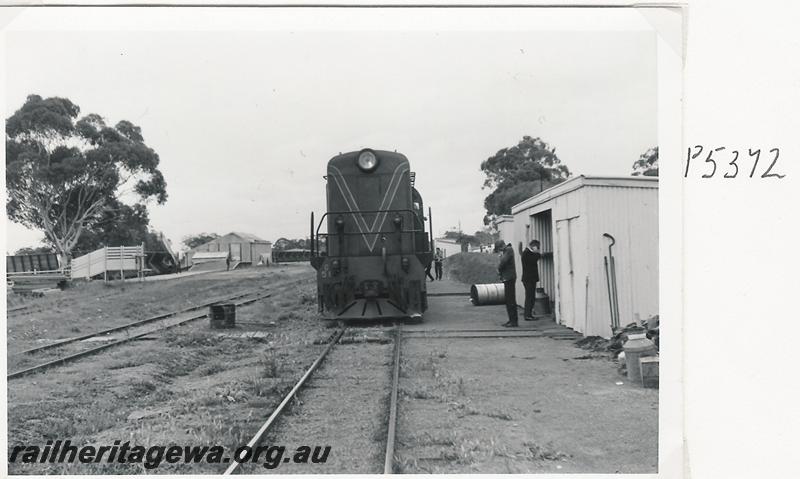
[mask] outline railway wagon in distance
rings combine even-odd
[[[426,232],[422,197],[414,187],[414,177],[407,158],[400,153],[368,149],[337,155],[328,162],[326,180],[327,211],[315,226],[313,212],[311,218],[311,264],[317,270],[318,302],[319,311],[324,318],[341,320],[407,318],[420,319],[427,308],[425,269],[432,260],[432,238]]]
[[[306,262],[310,261],[311,255],[311,251],[307,249],[296,249],[280,250],[273,249],[272,254],[272,262],[275,264],[281,263],[302,262]]]

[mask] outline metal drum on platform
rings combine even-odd
[[[471,286],[470,293],[471,302],[476,306],[504,304],[505,302],[505,293],[503,283],[497,283],[493,284],[476,284]]]

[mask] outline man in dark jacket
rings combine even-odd
[[[532,240],[526,249],[521,253],[521,260],[523,272],[522,275],[522,281],[525,292],[524,315],[524,320],[529,321],[534,320],[533,315],[533,308],[535,300],[535,295],[536,285],[539,280],[538,267],[538,261],[540,257],[539,249],[540,245],[539,240]]]
[[[506,245],[504,241],[498,240],[495,244],[495,252],[502,252],[501,258],[498,267],[498,273],[504,285],[505,300],[508,317],[508,322],[502,325],[504,327],[518,327],[518,322],[517,307],[515,295],[516,272],[513,248],[511,244]]]
[[[443,272],[443,254],[440,248],[436,248],[436,251],[434,255],[434,261],[436,280],[442,280]]]

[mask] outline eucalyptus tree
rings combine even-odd
[[[21,108],[6,120],[6,161],[7,215],[12,221],[44,232],[46,241],[52,245],[63,261],[67,261],[84,232],[91,229],[106,217],[108,212],[119,207],[119,200],[125,197],[141,204],[153,200],[162,205],[167,199],[166,182],[159,168],[159,155],[145,143],[140,127],[124,119],[110,127],[100,115],[89,114],[79,119],[80,107],[68,99],[56,97],[46,98],[30,94]]]

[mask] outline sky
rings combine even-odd
[[[437,14],[418,17],[381,12],[395,22],[388,28],[349,28],[345,17],[316,22],[322,11],[292,12],[302,20],[295,29],[290,22],[275,28],[276,16],[270,10],[235,10],[209,30],[210,20],[182,14],[179,25],[172,9],[103,9],[90,15],[36,8],[4,31],[5,78],[3,83],[6,118],[19,108],[29,94],[66,97],[81,107],[81,114],[98,113],[110,124],[125,119],[141,127],[146,143],[159,154],[169,197],[164,205],[149,204],[151,226],[165,234],[178,248],[183,237],[194,233],[244,231],[270,240],[308,236],[310,211],[325,212],[325,163],[337,153],[369,148],[399,151],[409,157],[417,188],[433,211],[435,235],[457,226],[470,233],[482,227],[484,191],[480,163],[502,148],[515,145],[525,135],[540,137],[558,150],[557,154],[574,174],[627,176],[639,155],[657,144],[657,99],[656,34],[624,8],[593,20],[575,9],[546,13],[564,27],[543,26],[540,14],[504,12],[496,18],[476,12],[463,24],[437,20]],[[38,245],[44,234],[6,221],[7,251]],[[580,16],[580,29],[569,23]]]

